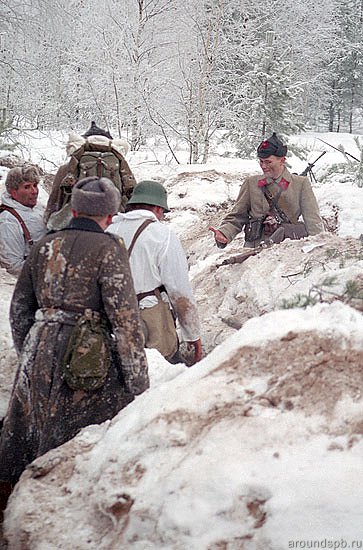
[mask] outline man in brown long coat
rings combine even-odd
[[[138,306],[135,294],[126,250],[122,240],[104,231],[110,223],[119,205],[119,192],[107,178],[90,177],[79,181],[72,192],[72,206],[74,218],[66,229],[48,235],[34,245],[19,277],[11,302],[10,319],[15,348],[19,356],[19,365],[0,441],[0,480],[14,484],[27,465],[37,457],[73,438],[81,428],[110,419],[149,386],[148,370],[144,349],[143,335],[139,322]],[[107,323],[108,346],[113,348],[111,364],[102,387],[93,391],[71,389],[65,380],[63,360],[75,322],[86,311]]]
[[[80,176],[79,171],[79,161],[83,154],[89,152],[95,152],[104,153],[111,152],[117,157],[119,165],[118,170],[118,179],[120,184],[121,198],[118,211],[123,211],[128,200],[131,196],[136,182],[135,178],[125,158],[128,148],[128,144],[125,140],[113,138],[109,132],[98,127],[93,120],[89,129],[81,136],[73,132],[70,134],[66,149],[70,158],[67,163],[60,166],[55,176],[44,215],[44,220],[49,229],[63,229],[68,222],[70,217],[70,213],[68,209],[58,216],[54,217],[55,214],[60,212],[68,202],[72,187]],[[115,177],[109,176],[113,183],[117,186]]]
[[[261,142],[257,150],[257,154],[263,174],[246,177],[242,185],[235,205],[222,221],[218,229],[210,227],[214,234],[216,244],[223,249],[243,228],[251,220],[260,221],[262,232],[249,242],[246,238],[245,247],[258,247],[261,242],[272,238],[273,242],[281,242],[284,237],[297,238],[304,236],[318,234],[324,230],[317,202],[308,177],[291,174],[285,166],[287,148],[274,133],[270,138]],[[288,234],[289,226],[284,224],[284,230],[278,228],[274,214],[271,210],[271,206],[265,196],[264,189],[272,195],[293,226],[304,231],[295,237],[292,229],[291,235]],[[277,229],[278,233],[279,239],[274,240],[273,234]],[[301,216],[305,224],[297,225]]]

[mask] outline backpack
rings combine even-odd
[[[107,144],[92,143],[87,141],[83,145],[72,154],[69,163],[69,171],[62,181],[61,186],[69,196],[67,197],[65,202],[69,201],[72,188],[79,180],[89,176],[105,177],[111,180],[120,192],[122,197],[124,193],[123,184],[121,177],[121,163],[124,159],[121,153],[112,147],[111,141]]]
[[[93,176],[109,178],[119,190],[122,194],[122,184],[120,174],[120,162],[116,155],[111,151],[102,152],[100,151],[85,151],[78,161],[78,177],[77,181],[86,177]]]
[[[121,199],[120,210],[124,211],[124,205],[127,201],[124,191],[120,173],[121,160],[123,157],[119,152],[112,148],[111,141],[107,144],[99,144],[87,142],[73,153],[69,162],[69,171],[63,179],[60,186],[57,208],[49,217],[46,225],[49,230],[57,231],[67,226],[72,219],[71,207],[70,202],[72,189],[76,182],[83,178],[91,176],[106,177],[110,179],[119,190],[121,194]]]

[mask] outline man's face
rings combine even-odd
[[[39,194],[38,184],[33,182],[24,182],[19,185],[18,189],[12,189],[10,192],[11,197],[15,200],[23,205],[31,208],[35,206],[37,202],[38,192]]]
[[[285,157],[279,157],[272,155],[264,159],[259,159],[260,166],[263,172],[266,177],[277,178],[281,175],[284,169]]]

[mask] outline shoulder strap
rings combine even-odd
[[[282,209],[278,204],[278,198],[280,197],[282,189],[280,192],[279,191],[275,197],[272,194],[266,187],[267,186],[262,186],[262,190],[269,205],[269,206],[273,208],[281,219],[280,222],[283,223],[291,223],[288,217]]]
[[[18,212],[13,208],[3,204],[1,204],[0,207],[0,213],[4,211],[7,211],[13,215],[19,222],[22,228],[23,233],[25,241],[31,245],[33,244],[33,241],[30,235],[30,233],[24,221]]]
[[[128,252],[129,258],[134,247],[136,241],[139,236],[146,227],[151,223],[155,222],[155,220],[151,219],[147,219],[139,226],[134,235],[128,249]]]

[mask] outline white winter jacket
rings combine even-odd
[[[122,237],[128,249],[137,229],[147,218],[155,221],[146,227],[136,241],[130,257],[130,263],[136,294],[153,290],[162,285],[166,288],[168,297],[179,322],[183,340],[192,342],[200,338],[200,324],[196,304],[188,277],[188,266],[185,254],[179,239],[175,233],[165,224],[161,223],[153,213],[147,210],[135,210],[124,214],[120,213],[115,216],[107,231]],[[139,305],[141,309],[154,306],[158,299],[154,296],[149,296],[141,300]]]
[[[0,266],[6,268],[8,272],[16,276],[19,274],[23,264],[30,251],[30,245],[25,241],[21,225],[14,215],[9,212],[5,211],[0,214]],[[45,225],[43,221],[44,208],[38,204],[32,208],[25,206],[13,199],[6,190],[1,197],[2,204],[14,208],[22,218],[30,233],[31,238],[35,242],[45,235],[46,231]]]

